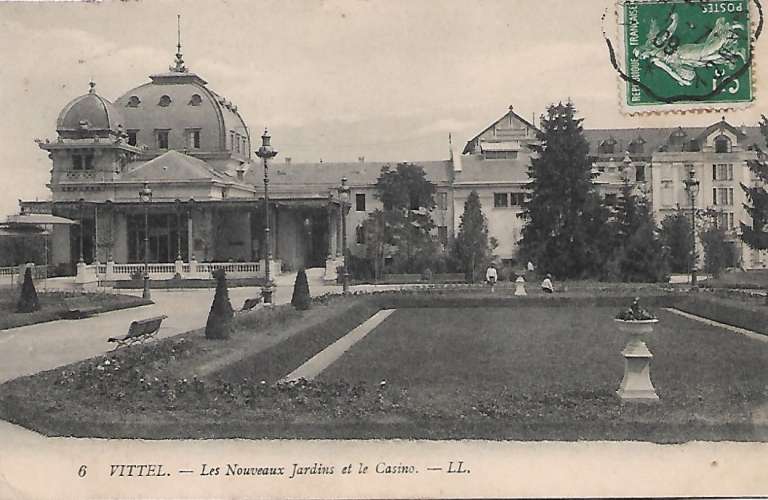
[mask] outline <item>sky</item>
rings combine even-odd
[[[182,50],[187,67],[208,81],[209,87],[235,103],[255,137],[268,126],[279,158],[290,157],[295,161],[353,161],[361,156],[374,161],[410,161],[447,159],[449,135],[460,146],[505,113],[510,105],[527,120],[540,115],[550,103],[571,98],[588,128],[708,125],[720,119],[723,113],[628,117],[619,113],[618,78],[610,65],[600,19],[606,11],[613,18],[612,0],[314,0],[207,0],[201,1],[127,0],[110,2],[0,2],[0,143],[3,153],[0,216],[18,211],[18,200],[47,199],[51,164],[46,153],[37,147],[33,139],[56,138],[55,120],[65,103],[87,91],[90,78],[96,82],[96,92],[111,101],[146,81],[150,74],[166,71],[175,55],[177,14],[181,15]],[[757,101],[749,110],[726,114],[730,123],[754,125],[767,110],[759,84],[768,78],[768,62],[763,38],[755,48]],[[608,22],[607,33],[616,34],[616,27]]]

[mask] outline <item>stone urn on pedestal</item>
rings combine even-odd
[[[652,354],[645,342],[648,335],[652,333],[659,320],[651,313],[639,305],[639,299],[635,299],[629,309],[620,312],[614,320],[619,331],[628,335],[628,341],[622,353],[625,360],[624,377],[616,394],[624,401],[654,402],[659,400],[650,377],[650,369]]]

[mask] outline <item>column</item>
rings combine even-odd
[[[341,218],[342,216],[341,211],[342,209],[340,204],[337,209],[336,226],[336,257],[339,258],[343,255],[341,254],[342,250],[342,229],[341,227],[342,223]]]
[[[193,212],[191,208],[187,212],[187,235],[188,243],[187,241],[188,258],[191,262],[194,256],[194,246],[193,223]]]
[[[333,219],[332,214],[332,207],[328,206],[326,209],[327,215],[327,237],[328,241],[327,246],[327,259],[332,259],[334,255],[334,249],[333,245],[335,237],[332,233],[333,224],[332,226]]]
[[[323,280],[329,282],[336,282],[338,274],[336,268],[337,264],[336,255],[336,248],[337,228],[335,223],[334,210],[334,206],[330,204],[327,207],[327,221],[328,253],[325,265],[325,270]]]

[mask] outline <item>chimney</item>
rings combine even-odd
[[[292,158],[288,156],[287,155],[284,159],[285,164],[291,164]]]

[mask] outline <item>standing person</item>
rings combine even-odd
[[[551,274],[548,273],[543,281],[542,280],[541,286],[542,290],[546,293],[553,293],[554,289],[553,290],[553,285],[551,279]]]
[[[532,273],[536,270],[532,261],[528,261],[527,266],[527,271],[530,273]]]
[[[495,288],[495,284],[498,279],[498,274],[496,268],[492,262],[487,269],[486,274],[486,280],[490,286],[491,292],[493,294]]]

